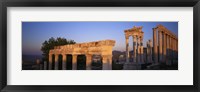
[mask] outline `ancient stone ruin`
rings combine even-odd
[[[133,28],[125,30],[125,32],[124,30],[126,42],[125,40],[126,46],[126,61],[125,61],[123,69],[126,70],[141,69],[141,65],[144,64],[149,63],[154,64],[163,63],[170,66],[173,60],[178,60],[178,37],[173,33],[165,27],[162,25],[158,25],[154,28],[152,28],[153,32],[153,38],[148,40],[146,43],[146,47],[144,52],[143,43],[144,33],[142,30],[143,26],[136,27],[135,25]],[[51,70],[53,66],[56,71],[59,67],[58,58],[59,55],[62,55],[62,70],[66,70],[67,59],[67,55],[72,55],[72,68],[73,70],[77,70],[77,56],[80,55],[85,55],[86,57],[86,70],[91,70],[91,66],[92,58],[93,55],[100,55],[102,58],[102,69],[105,70],[112,70],[112,51],[114,45],[115,47],[115,41],[113,40],[100,40],[102,41],[88,42],[84,43],[80,43],[69,45],[55,46],[54,49],[50,50],[49,52],[49,56],[48,69]],[[129,37],[132,37],[133,41],[133,56],[130,56],[129,43]],[[52,65],[52,61],[56,61],[54,65]],[[47,62],[44,67],[47,69]],[[55,58],[51,58],[54,54]],[[132,61],[134,62],[130,62],[130,59],[134,60]]]
[[[52,69],[52,67],[56,67],[53,69],[58,70],[59,63],[58,62],[58,55],[62,55],[62,69],[65,70],[66,70],[67,55],[69,54],[72,55],[72,69],[75,70],[77,69],[77,56],[80,55],[85,55],[86,57],[86,69],[88,70],[92,69],[91,68],[92,55],[97,55],[97,54],[102,56],[102,69],[105,70],[111,70],[112,68],[112,49],[115,44],[115,41],[113,40],[103,40],[99,41],[83,43],[73,44],[71,45],[55,46],[54,49],[50,50],[49,53],[49,69]],[[55,66],[52,66],[52,55],[55,55]]]

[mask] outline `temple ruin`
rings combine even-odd
[[[144,32],[142,30],[143,27],[142,26],[138,27],[134,26],[133,28],[125,30],[124,33],[125,31],[126,45],[126,61],[128,64],[130,56],[129,55],[129,37],[131,36],[133,40],[133,61],[136,62],[144,63],[143,56],[143,40]]]
[[[144,33],[142,30],[143,27],[141,26],[137,27],[135,26],[132,28],[124,31],[126,40],[126,62],[123,69],[128,70],[137,69],[141,69],[141,64],[149,63],[153,65],[157,65],[163,63],[167,65],[171,65],[174,61],[178,60],[178,37],[173,33],[165,27],[162,25],[158,25],[154,28],[153,29],[153,44],[152,46],[152,41],[151,39],[146,42],[146,47],[144,52],[143,47],[143,39]],[[130,54],[129,45],[129,37],[132,36],[133,40],[133,62],[130,62],[130,58],[131,58],[129,54]]]
[[[153,28],[153,41],[154,57],[154,63],[162,62],[163,63],[170,64],[168,63],[172,62],[172,60],[176,59],[177,56],[178,58],[178,39],[176,35],[172,33],[172,32],[162,25],[158,25],[157,27]]]
[[[126,50],[124,56],[125,54],[124,60],[126,60],[123,66],[123,69],[128,70],[141,69],[141,65],[144,64],[158,65],[159,63],[163,63],[167,65],[171,65],[174,61],[178,60],[178,37],[173,33],[165,27],[162,25],[158,25],[154,28],[152,28],[153,32],[153,37],[154,38],[147,40],[145,49],[143,45],[144,32],[142,30],[143,26],[136,27],[135,25],[134,27],[130,29],[124,30],[125,36]],[[69,45],[55,46],[54,49],[50,50],[49,53],[49,61],[47,65],[48,65],[48,69],[51,70],[53,66],[55,70],[58,70],[59,67],[58,58],[59,55],[62,55],[62,70],[66,70],[67,59],[67,55],[72,55],[72,70],[77,70],[77,56],[80,55],[85,55],[86,57],[86,70],[91,70],[91,66],[92,58],[93,55],[100,55],[102,58],[102,69],[105,70],[112,70],[112,51],[114,45],[115,47],[115,41],[113,40],[102,40],[100,41],[90,42],[73,44]],[[129,39],[129,37],[132,37],[133,41],[133,56],[130,56]],[[55,61],[55,65],[52,65],[53,60]],[[54,54],[55,58],[51,58]],[[133,62],[130,61],[131,58]]]
[[[88,42],[84,43],[80,43],[68,45],[59,46],[55,46],[54,49],[50,50],[49,53],[49,68],[51,71],[52,67],[56,67],[53,69],[58,70],[59,65],[58,60],[58,56],[61,55],[62,55],[62,70],[66,70],[67,55],[69,54],[72,55],[72,68],[73,70],[77,70],[77,56],[80,55],[85,55],[86,57],[86,68],[87,70],[91,70],[92,55],[96,55],[97,54],[102,56],[102,69],[105,70],[112,70],[112,49],[115,44],[115,41],[113,40],[100,40],[102,41]],[[52,55],[55,55],[55,66],[52,66]]]

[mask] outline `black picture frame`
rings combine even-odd
[[[72,91],[76,92],[83,91],[102,91],[129,92],[183,92],[199,92],[200,87],[199,82],[200,84],[200,72],[199,74],[200,68],[197,66],[200,66],[198,62],[199,62],[199,47],[200,41],[199,43],[200,27],[200,0],[1,0],[0,3],[0,16],[1,14],[0,21],[0,90],[3,92],[33,92],[37,91],[38,92],[43,91],[41,92],[57,91],[55,92],[62,91]],[[112,85],[90,85],[86,86],[82,85],[75,86],[71,85],[64,86],[58,85],[54,85],[50,86],[46,85],[38,86],[40,85],[7,85],[7,7],[70,7],[68,6],[73,7],[126,7],[193,7],[193,24],[194,22],[193,29],[193,44],[193,55],[194,61],[193,59],[194,64],[193,73],[194,74],[193,81],[194,85],[183,85],[185,86],[179,85],[132,85],[134,86],[126,85],[120,85],[116,86]]]

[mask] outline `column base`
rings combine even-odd
[[[72,69],[73,70],[77,70],[77,64],[73,64]]]
[[[66,70],[66,62],[63,62],[62,66],[62,70]]]
[[[110,66],[109,63],[103,63],[102,66],[102,70],[113,70],[108,66]]]
[[[58,70],[58,62],[55,62],[55,66],[54,70]]]

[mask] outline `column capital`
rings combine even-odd
[[[158,29],[156,28],[152,28],[153,31],[156,31]]]
[[[153,51],[154,55],[154,63],[158,63],[158,55],[157,50],[158,52],[157,43],[157,32],[155,28],[153,28],[153,49],[154,53]]]

